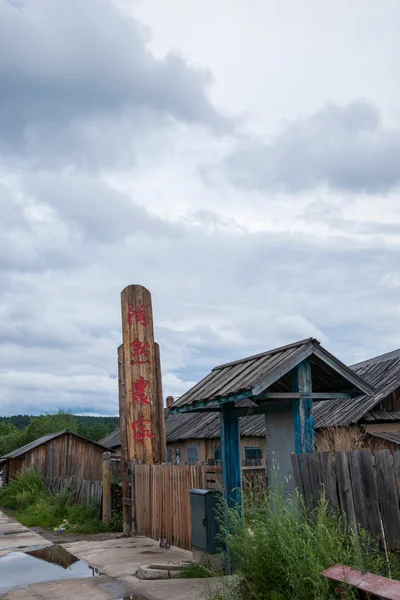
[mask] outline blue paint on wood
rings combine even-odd
[[[309,453],[313,451],[315,446],[314,431],[314,421],[312,413],[312,399],[305,397],[301,399],[293,401],[294,434],[295,438],[295,453]],[[292,381],[293,391],[299,392],[303,394],[312,394],[312,389],[311,366],[309,359],[305,359],[293,371],[293,376]]]
[[[236,507],[240,509],[241,505],[241,469],[240,440],[239,419],[232,416],[231,412],[234,407],[234,402],[221,404],[221,443],[222,465],[224,496],[229,507]]]
[[[229,396],[224,396],[217,398],[212,398],[205,400],[197,401],[192,404],[179,407],[171,408],[169,412],[174,413],[194,412],[198,409],[203,407],[206,412],[207,407],[216,409],[215,408],[220,406],[225,403],[229,403],[254,396],[252,390],[247,390],[247,391],[236,394]]]

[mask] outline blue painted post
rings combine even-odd
[[[229,507],[241,507],[241,465],[240,442],[239,419],[232,416],[230,411],[234,408],[235,402],[226,402],[221,404],[221,421],[220,425],[221,435],[222,472],[223,476],[224,497]]]
[[[314,451],[314,419],[312,413],[312,398],[302,398],[293,402],[294,425],[295,445],[295,453],[309,453]],[[294,372],[293,385],[293,391],[297,391],[305,394],[312,393],[311,365],[309,359],[307,359],[300,363]]]

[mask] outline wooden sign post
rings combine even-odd
[[[123,356],[125,383],[125,413],[128,460],[139,463],[154,464],[165,462],[166,458],[166,448],[159,350],[154,341],[153,319],[151,297],[150,292],[141,285],[130,285],[123,290],[121,296],[123,336]]]

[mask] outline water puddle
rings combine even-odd
[[[26,553],[22,552],[12,552],[0,557],[0,595],[15,589],[19,589],[24,588],[32,584],[53,581],[96,576],[102,574],[95,568],[90,566],[85,562],[77,558],[64,549],[58,546],[49,546],[44,548],[40,548]]]

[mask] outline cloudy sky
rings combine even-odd
[[[38,413],[62,408],[89,414],[117,414],[116,350],[121,341],[120,292],[127,284],[141,283],[152,291],[157,338],[162,351],[164,395],[179,396],[216,364],[313,335],[348,364],[400,347],[400,114],[399,39],[400,5],[397,0],[183,0],[0,0],[0,237],[1,241],[0,302],[0,414]]]

